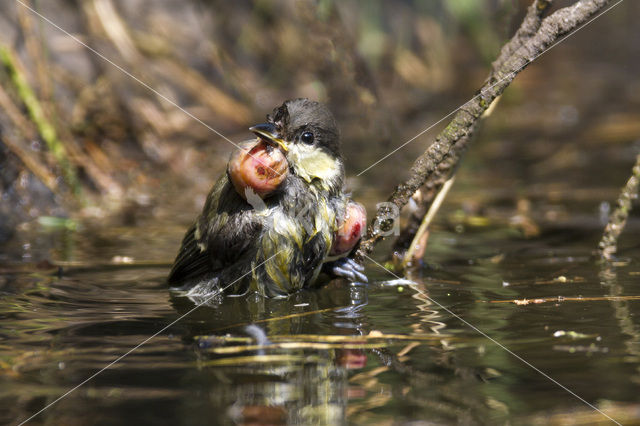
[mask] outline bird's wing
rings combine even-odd
[[[186,233],[183,239],[180,250],[175,260],[167,282],[171,284],[177,284],[206,274],[212,270],[210,258],[211,254],[206,250],[201,250],[195,237],[196,224],[193,224]]]
[[[227,267],[231,267],[246,256],[262,229],[262,223],[259,216],[255,212],[237,193],[225,175],[216,184],[209,195],[202,214],[186,233],[168,279],[169,284],[174,285],[201,278],[208,274],[214,274]]]

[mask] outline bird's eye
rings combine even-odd
[[[314,134],[311,132],[307,131],[303,133],[302,134],[300,138],[301,141],[306,144],[312,144],[314,140]]]

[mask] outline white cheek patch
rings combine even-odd
[[[287,155],[290,161],[293,165],[297,175],[309,182],[311,182],[314,178],[318,178],[324,181],[331,181],[339,176],[341,171],[339,160],[333,158],[322,150],[311,145],[299,144],[291,144]]]

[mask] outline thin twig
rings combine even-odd
[[[618,239],[624,228],[629,214],[632,208],[632,201],[638,197],[638,190],[640,182],[640,154],[638,154],[630,177],[621,192],[617,202],[617,206],[610,216],[601,240],[598,246],[601,257],[606,260],[611,260],[617,249],[617,245]]]
[[[413,264],[422,259],[426,246],[427,232],[428,228],[453,184],[455,177],[450,178],[452,179],[447,180],[438,193],[433,203],[431,204],[427,213],[424,217],[408,249],[406,254],[403,259],[402,264],[403,269]]]
[[[629,296],[611,296],[589,297],[565,297],[561,296],[553,297],[545,297],[528,299],[493,300],[488,302],[496,304],[513,303],[519,305],[539,304],[546,303],[580,302],[605,301],[625,301],[640,300],[640,296],[635,296],[631,295]]]
[[[34,23],[31,14],[25,8],[17,7],[18,20],[20,24],[25,41],[25,46],[34,65],[40,97],[46,105],[47,108],[52,101],[52,96],[53,92],[51,76],[49,72],[49,66],[46,55],[46,51],[43,47],[41,29],[35,30]],[[30,0],[24,0],[27,5],[31,6]]]

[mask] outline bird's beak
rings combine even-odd
[[[251,127],[248,129],[267,142],[275,146],[279,147],[286,153],[288,150],[287,142],[283,139],[279,135],[276,128],[273,124],[269,123],[263,123]]]

